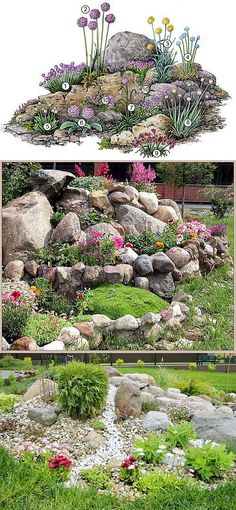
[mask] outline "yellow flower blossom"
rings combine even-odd
[[[168,18],[163,18],[162,22],[164,25],[168,25],[170,23],[170,19]]]
[[[155,20],[156,19],[152,16],[151,15],[148,19],[148,22],[149,24],[153,24]]]
[[[156,248],[160,249],[164,248],[164,243],[161,241],[159,241],[155,243]]]
[[[152,44],[148,44],[147,47],[148,50],[153,51],[154,49],[154,45]]]
[[[174,26],[172,25],[168,25],[167,27],[167,31],[170,32],[172,32],[174,30]]]
[[[42,291],[40,289],[33,285],[32,287],[31,285],[31,289],[36,296],[38,297],[42,295]]]
[[[157,29],[156,27],[155,33],[157,34],[161,34],[162,32],[162,28],[158,27]]]
[[[198,234],[195,232],[191,232],[190,235],[191,239],[192,237],[193,239],[198,237]]]

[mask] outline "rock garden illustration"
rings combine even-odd
[[[161,20],[151,15],[144,23],[145,34],[133,33],[129,31],[115,32],[116,17],[109,3],[104,2],[99,8],[82,7],[82,14],[77,21],[78,29],[83,36],[84,46],[80,47],[80,62],[61,63],[42,74],[40,85],[46,92],[18,107],[6,128],[12,134],[32,144],[49,146],[57,144],[63,145],[69,142],[81,145],[85,137],[92,136],[98,138],[98,149],[111,149],[115,148],[128,153],[135,151],[143,158],[157,158],[167,156],[175,144],[196,140],[201,132],[214,131],[224,127],[224,120],[220,114],[222,103],[230,97],[227,91],[222,90],[215,76],[208,70],[203,70],[199,62],[199,49],[201,44],[206,45],[207,41],[201,41],[200,35],[193,33],[190,27],[176,28],[173,20],[166,17]]]
[[[140,359],[134,368],[87,364],[75,360],[65,364],[32,365],[32,358],[16,359],[11,355],[5,355],[0,360],[1,385],[0,390],[0,501],[3,509],[17,508],[40,509],[64,508],[121,509],[159,509],[164,507],[168,510],[185,509],[233,510],[235,502],[236,446],[236,385],[235,372],[231,371],[230,356],[220,355],[215,365],[208,365],[207,370],[199,371],[194,362],[185,370],[166,369],[162,367],[146,368]],[[222,360],[224,368],[221,373],[218,369]]]
[[[233,350],[233,321],[233,197],[231,188],[224,189],[211,185],[205,187],[210,195],[211,208],[187,211],[183,202],[181,209],[171,198],[159,199],[158,185],[154,182],[157,174],[183,183],[188,174],[209,183],[214,171],[214,163],[158,163],[153,166],[139,162],[130,165],[130,180],[122,183],[112,178],[108,163],[103,164],[99,176],[84,175],[83,165],[75,164],[75,172],[43,169],[41,163],[8,163],[3,165],[3,210],[2,214],[3,240],[3,277],[2,284],[3,306],[3,349],[14,351],[49,351],[164,350]]]

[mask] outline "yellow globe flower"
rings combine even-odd
[[[162,28],[158,27],[157,29],[156,27],[155,33],[157,34],[161,34],[162,32]]]
[[[156,19],[152,16],[151,15],[148,19],[148,22],[149,24],[153,24],[155,20]]]
[[[165,248],[164,247],[164,243],[161,241],[159,241],[155,243],[156,248],[161,249]]]
[[[37,297],[41,296],[42,295],[42,291],[40,289],[33,285],[32,287],[31,285],[31,289]]]
[[[168,25],[170,23],[170,19],[168,18],[163,18],[162,22],[164,25]]]
[[[197,238],[198,238],[198,234],[194,232],[191,232],[190,235],[190,237],[194,239]]]
[[[148,44],[147,47],[148,50],[153,51],[154,49],[154,45],[152,44]]]
[[[168,25],[167,27],[167,31],[170,32],[172,32],[174,30],[174,26],[172,25]]]

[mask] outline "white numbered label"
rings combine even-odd
[[[109,98],[106,96],[105,95],[102,99],[102,103],[105,105],[109,104]]]
[[[65,91],[69,90],[70,88],[70,84],[68,82],[64,82],[62,85],[62,89]]]
[[[169,48],[171,45],[171,41],[168,39],[166,39],[163,44],[164,44],[165,49],[166,48]]]
[[[79,119],[78,121],[78,125],[81,127],[84,127],[86,123],[84,119]]]
[[[133,104],[129,104],[128,106],[128,110],[131,112],[133,112],[135,109],[135,105]]]
[[[142,92],[145,94],[149,93],[150,89],[148,86],[143,86],[142,88]]]
[[[153,152],[153,156],[156,158],[160,156],[160,151],[158,150],[154,150]]]
[[[192,56],[190,53],[186,53],[184,56],[185,61],[189,62],[191,60]]]
[[[45,123],[44,126],[43,125],[45,131],[50,131],[51,129],[51,124],[49,123]]]
[[[87,5],[83,5],[81,8],[81,12],[84,14],[88,14],[90,11],[90,7]]]
[[[187,119],[184,121],[184,124],[186,127],[190,127],[192,123],[193,122],[189,119]]]

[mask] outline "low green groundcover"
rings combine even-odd
[[[209,488],[199,488],[186,485],[181,488],[174,486],[168,487],[168,491],[164,490],[155,491],[152,495],[141,496],[132,500],[127,497],[116,497],[111,491],[102,493],[92,488],[83,490],[78,487],[66,488],[63,483],[58,483],[50,469],[42,469],[41,463],[31,463],[15,460],[12,455],[0,447],[0,508],[6,510],[51,510],[151,510],[235,510],[236,490],[236,481],[234,480]]]
[[[146,290],[127,286],[120,284],[113,285],[105,285],[99,286],[92,291],[88,306],[88,313],[99,314],[103,314],[114,320],[125,315],[132,315],[135,317],[140,317],[149,312],[158,313],[164,308],[168,307],[168,303],[161,298]]]
[[[71,326],[71,322],[64,319],[63,318],[48,314],[32,314],[29,318],[24,329],[22,336],[26,336],[31,337],[35,340],[38,346],[42,346],[57,339],[58,336],[63,327]]]

